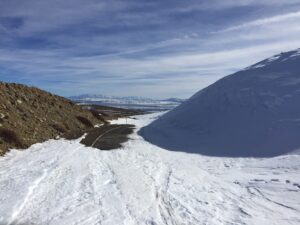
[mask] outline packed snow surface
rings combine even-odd
[[[79,140],[70,141],[64,140],[51,140],[41,144],[37,144],[25,151],[13,150],[0,159],[0,224],[77,225],[109,224],[113,225],[126,224],[145,224],[149,225],[172,224],[176,225],[187,224],[263,224],[281,225],[288,224],[300,224],[300,155],[289,155],[266,159],[211,157],[164,150],[147,142],[135,132],[127,143],[120,149],[109,151],[103,151],[82,146]],[[157,118],[161,114],[152,114],[135,117],[137,119],[129,119],[128,122],[136,125],[137,130]],[[115,123],[124,123],[124,120],[119,120]]]

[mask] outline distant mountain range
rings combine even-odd
[[[174,98],[164,99],[160,100],[148,98],[133,96],[122,97],[102,95],[101,94],[95,95],[88,94],[84,94],[82,95],[69,97],[69,99],[75,102],[82,104],[95,104],[109,106],[120,107],[134,109],[141,109],[153,111],[168,110],[174,108],[179,105],[185,101],[184,99]]]

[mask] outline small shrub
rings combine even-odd
[[[104,112],[101,112],[101,115],[105,116],[109,116],[110,115]]]
[[[70,130],[70,128],[68,124],[67,123],[63,123],[65,128],[67,129],[65,130]]]
[[[93,127],[93,126],[92,122],[88,119],[84,117],[80,116],[78,116],[76,117],[78,121],[79,121],[84,125],[87,127]]]
[[[90,110],[90,111],[95,118],[99,120],[101,119],[101,117],[99,113],[95,110]]]
[[[6,128],[0,128],[0,136],[4,141],[8,143],[15,144],[16,147],[22,147],[24,146],[21,140],[15,131],[10,130]]]
[[[56,130],[61,133],[66,133],[67,131],[65,126],[61,123],[56,123],[51,126]]]
[[[100,113],[95,110],[90,110],[94,117],[100,121],[104,123],[107,123],[107,121],[99,114]]]

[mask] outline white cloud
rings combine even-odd
[[[289,20],[292,19],[297,19],[300,24],[300,11],[296,11],[298,12],[294,12],[281,15],[274,16],[256,20],[248,22],[235,26],[227,28],[219,32],[225,32],[238,30],[243,29],[248,29],[252,27],[259,26],[263,26],[271,24]],[[217,31],[216,33],[218,33]]]
[[[71,95],[73,90],[80,90],[84,92],[105,92],[109,94],[140,95],[149,96],[153,95],[170,97],[172,95],[186,97],[226,75],[255,63],[260,60],[283,51],[293,50],[300,47],[300,26],[300,10],[281,15],[271,16],[253,21],[243,22],[239,25],[223,29],[214,33],[203,32],[192,24],[185,32],[175,29],[169,31],[167,27],[162,27],[152,33],[153,36],[144,42],[137,43],[143,36],[141,30],[131,33],[112,34],[107,36],[99,34],[86,34],[77,38],[66,32],[58,33],[48,39],[67,47],[59,47],[55,49],[36,49],[24,50],[18,48],[13,50],[2,48],[0,52],[0,65],[19,72],[21,78],[35,82],[44,80],[57,81],[61,83],[47,84],[47,88],[55,89]],[[36,32],[48,32],[54,29],[67,27],[76,24],[83,24],[88,20],[97,18],[94,22],[96,27],[105,27],[109,25],[98,18],[98,13],[110,10],[117,12],[129,7],[119,2],[110,8],[110,4],[100,1],[94,1],[85,5],[83,0],[63,1],[41,1],[33,7],[22,2],[20,6],[6,11],[2,16],[25,16],[24,26],[19,31],[20,36],[32,35],[34,38]],[[218,1],[207,1],[182,8],[170,9],[170,11],[182,10],[184,12],[199,8],[217,10],[246,5],[259,5],[270,6],[274,4],[278,6],[296,3],[300,1],[281,1],[277,0],[263,1],[246,0],[242,1],[229,0],[225,1]],[[136,24],[140,25],[152,19],[156,22],[160,19],[159,15],[168,11],[163,8],[161,12],[147,13],[146,20],[141,20]],[[141,15],[120,14],[119,19],[123,19],[126,26],[139,19]],[[86,54],[91,50],[103,50],[102,55]],[[177,26],[177,21],[170,25]],[[166,41],[158,41],[164,37]],[[48,10],[53,13],[44,13]],[[83,6],[78,8],[78,3]],[[167,33],[173,33],[169,37]]]
[[[270,7],[275,6],[279,7],[283,7],[290,6],[295,4],[300,3],[300,0],[290,0],[286,1],[282,0],[259,0],[261,1],[255,0],[205,0],[201,1],[195,0],[194,3],[181,8],[176,9],[177,12],[188,12],[196,10],[217,10],[215,11],[222,10],[232,8],[252,6],[263,7],[265,6]]]

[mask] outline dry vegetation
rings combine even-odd
[[[0,128],[0,138],[2,142],[6,142],[14,145],[17,147],[21,147],[24,146],[24,145],[19,137],[15,132],[15,131],[10,130],[6,128]]]
[[[93,127],[93,126],[92,122],[88,119],[82,116],[78,116],[76,117],[78,121],[79,121],[84,125],[89,128]]]
[[[108,116],[106,113],[105,115],[102,111],[103,116],[100,115],[99,112],[93,109],[91,110],[90,110],[93,115],[97,120],[101,121],[106,124],[108,122],[102,117],[104,116]]]
[[[3,155],[8,149],[15,148],[25,148],[35,143],[47,140],[52,138],[56,138],[58,135],[63,136],[72,133],[77,133],[84,132],[95,125],[95,124],[104,123],[103,119],[91,112],[81,107],[62,97],[54,95],[36,88],[17,84],[0,83],[0,155]]]

